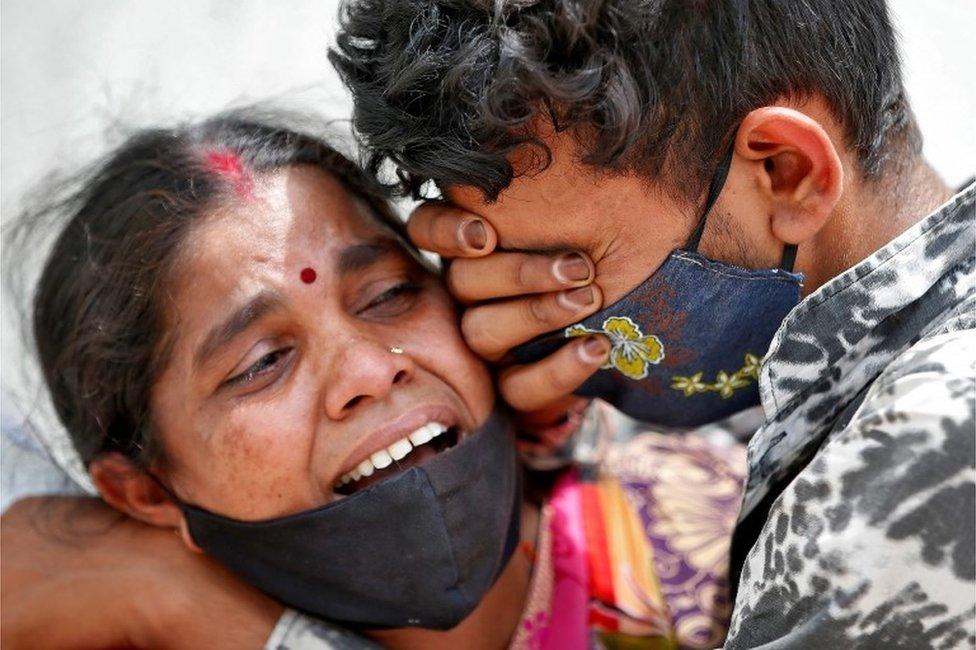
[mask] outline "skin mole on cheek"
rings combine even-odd
[[[317,275],[316,271],[313,268],[307,267],[302,269],[300,273],[300,278],[303,283],[308,284],[315,282]]]

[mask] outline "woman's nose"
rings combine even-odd
[[[383,399],[390,393],[395,385],[407,382],[414,374],[415,366],[409,354],[395,346],[386,346],[373,341],[357,340],[343,347],[336,358],[326,390],[326,412],[331,419],[338,420],[348,416],[353,410],[373,400]]]

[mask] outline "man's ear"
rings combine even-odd
[[[146,472],[136,467],[129,459],[118,453],[113,452],[99,456],[90,463],[89,470],[93,482],[104,501],[114,508],[140,521],[153,526],[173,529],[191,550],[202,552],[190,536],[184,515],[179,507],[154,479]]]
[[[735,153],[748,160],[763,163],[756,166],[756,181],[771,208],[771,231],[776,238],[788,244],[799,244],[809,239],[819,231],[830,217],[842,194],[844,179],[843,166],[837,151],[825,129],[817,122],[803,113],[786,107],[768,106],[751,111],[742,122],[736,136]]]

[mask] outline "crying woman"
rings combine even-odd
[[[453,306],[438,276],[403,237],[403,227],[374,185],[360,169],[316,137],[232,114],[182,128],[140,132],[115,151],[63,207],[67,218],[44,267],[34,301],[34,337],[54,406],[103,501],[129,518],[61,551],[16,524],[16,508],[4,517],[5,643],[29,638],[32,622],[84,630],[81,645],[196,645],[176,631],[190,619],[212,626],[211,647],[243,645],[237,634],[252,616],[281,614],[266,647],[517,648],[651,648],[712,647],[722,642],[729,608],[725,572],[728,540],[738,506],[741,473],[738,447],[721,449],[698,438],[642,434],[608,445],[615,417],[600,404],[570,415],[563,427],[585,423],[599,434],[585,462],[543,472],[525,471],[517,453],[515,416],[496,400],[489,370],[463,344]],[[141,572],[142,582],[119,594],[106,567],[114,562]],[[172,589],[184,595],[176,610],[150,606]],[[31,561],[58,568],[60,579],[25,569]],[[167,625],[145,623],[162,609],[169,613]],[[163,565],[166,589],[152,582]],[[103,578],[66,580],[86,573]]]

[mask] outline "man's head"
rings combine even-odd
[[[894,161],[915,158],[921,143],[904,94],[894,32],[883,0],[783,2],[689,2],[685,0],[497,0],[354,0],[345,5],[338,45],[330,57],[355,96],[355,126],[369,148],[374,171],[392,161],[404,190],[416,193],[430,180],[459,206],[485,216],[497,230],[503,248],[581,247],[597,260],[598,279],[605,274],[598,258],[636,228],[621,212],[638,212],[645,223],[653,219],[657,251],[640,250],[641,261],[662,261],[670,247],[680,246],[693,228],[704,191],[726,148],[736,146],[727,192],[716,208],[715,233],[706,233],[702,249],[726,261],[754,266],[774,264],[784,243],[802,243],[800,263],[818,248],[812,238],[834,213],[847,211],[841,196],[851,182],[871,182],[883,176]],[[641,264],[629,285],[657,266]],[[757,222],[742,221],[737,213],[759,215]]]
[[[584,162],[599,168],[636,173],[697,197],[738,123],[753,109],[788,99],[821,98],[843,129],[844,144],[856,154],[862,172],[869,177],[881,173],[892,145],[917,146],[917,137],[904,94],[893,28],[883,0],[715,2],[676,0],[459,0],[357,0],[345,5],[341,34],[331,58],[356,97],[355,125],[370,145],[374,163],[393,160],[409,189],[418,190],[425,181],[475,186],[493,200],[522,169],[513,168],[510,155],[520,144],[535,143],[543,161],[549,153],[535,130],[541,118],[575,134]]]
[[[920,137],[904,94],[894,31],[882,0],[345,0],[338,43],[329,56],[354,95],[354,124],[372,158],[373,173],[393,164],[402,190],[418,193],[430,180],[447,200],[423,203],[411,214],[407,231],[416,245],[453,260],[446,272],[451,293],[464,304],[462,330],[468,345],[485,359],[502,362],[498,384],[501,395],[517,409],[552,412],[607,360],[607,351],[571,342],[535,363],[507,365],[507,352],[541,334],[559,332],[612,305],[658,270],[675,249],[694,249],[715,260],[758,270],[785,264],[804,274],[807,294],[876,250],[944,200],[951,193],[920,156]],[[714,202],[705,200],[710,179],[725,178]],[[716,173],[730,154],[727,175]]]

